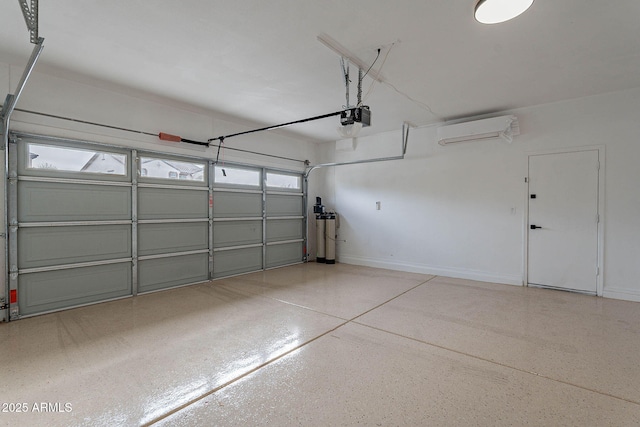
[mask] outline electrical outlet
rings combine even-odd
[[[381,210],[381,203],[382,202],[378,201],[376,203],[376,210]]]

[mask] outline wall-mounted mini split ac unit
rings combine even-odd
[[[512,142],[514,136],[520,134],[519,126],[517,117],[512,114],[507,116],[503,116],[443,126],[437,128],[437,140],[440,145],[446,145],[452,143],[481,140],[497,138],[501,138],[510,143]]]

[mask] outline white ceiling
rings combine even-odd
[[[71,73],[174,100],[270,126],[340,110],[346,101],[338,56],[317,40],[319,34],[326,33],[368,63],[373,62],[379,47],[382,53],[374,67],[389,84],[374,83],[368,76],[364,83],[365,103],[372,108],[372,126],[364,131],[364,135],[398,129],[405,120],[417,125],[632,88],[640,86],[640,0],[536,0],[529,11],[510,22],[489,26],[477,23],[473,18],[474,0],[196,0],[40,0],[39,35],[45,38],[45,48],[37,69],[55,73]],[[0,1],[0,61],[24,64],[32,49],[18,1]],[[337,117],[293,126],[290,130],[315,140],[336,140]],[[350,100],[355,100],[355,77]]]

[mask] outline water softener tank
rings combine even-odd
[[[316,262],[321,263],[326,263],[325,233],[326,229],[326,214],[317,214],[316,217],[316,243],[317,249],[316,258]]]
[[[325,255],[327,264],[335,264],[336,256],[336,213],[327,213],[325,221]]]

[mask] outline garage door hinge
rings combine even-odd
[[[9,308],[9,305],[7,304],[6,303],[4,296],[3,298],[0,298],[0,310],[4,310]]]
[[[528,179],[526,176],[524,179],[525,184],[526,183],[528,183]]]

